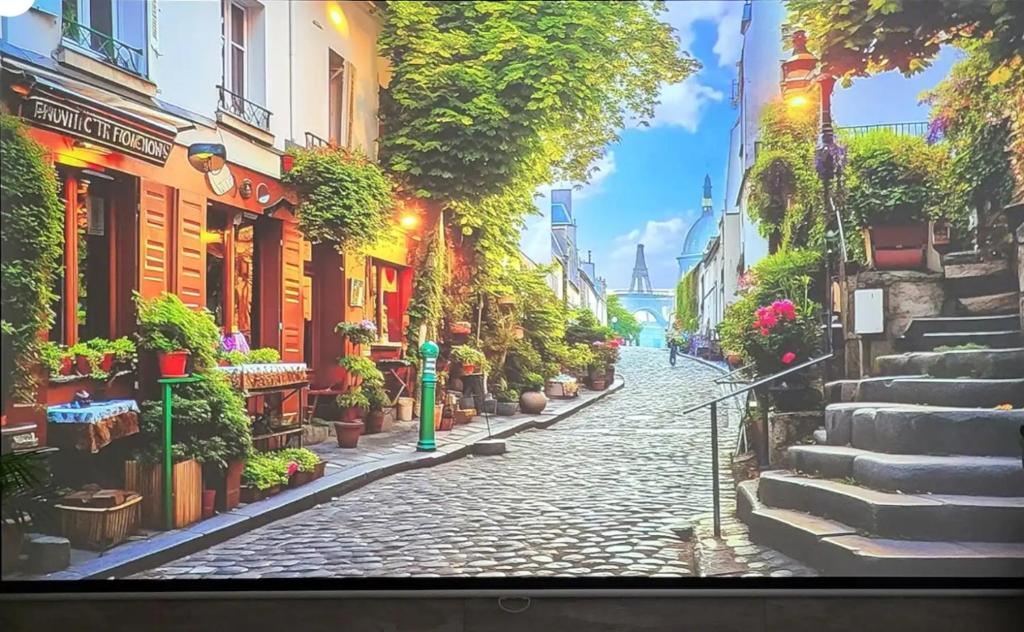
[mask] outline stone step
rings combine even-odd
[[[1006,259],[984,260],[977,259],[972,261],[968,260],[955,260],[944,259],[943,274],[946,279],[972,279],[1008,273],[1010,269],[1009,263]]]
[[[897,340],[899,348],[909,351],[931,351],[939,347],[972,344],[980,345],[989,348],[1015,348],[1024,344],[1020,328],[1015,328],[1007,330],[972,332],[968,331],[954,332],[936,332],[907,337],[902,337]]]
[[[824,419],[826,434],[826,441],[827,445],[842,446],[851,444],[852,422],[853,416],[857,411],[875,408],[928,408],[930,407],[907,404],[897,404],[881,402],[841,402],[830,404],[826,407]]]
[[[957,298],[957,309],[962,313],[970,315],[1018,314],[1021,308],[1019,302],[1019,291],[1009,291],[992,294]]]
[[[919,495],[882,492],[837,481],[802,477],[786,471],[771,471],[762,473],[758,487],[759,500],[767,507],[795,510],[838,521],[874,536],[922,540],[964,540],[994,542],[1024,542],[1024,496],[1010,497],[991,497],[956,495]]]
[[[857,409],[851,417],[850,446],[857,448],[895,454],[954,454],[984,456],[1003,456],[1018,457],[1022,454],[1019,440],[1020,428],[1024,426],[1024,409],[1013,410],[934,408],[895,409],[880,407]]]
[[[925,404],[939,406],[964,406],[990,408],[1009,403],[1014,407],[1024,407],[1024,378],[992,379],[961,379],[906,377],[874,378],[861,380],[856,390],[856,400],[867,402],[888,402],[908,404]]]
[[[1016,277],[1006,259],[997,260],[953,263],[944,266],[945,288],[948,295],[959,297],[972,297],[1010,292],[1019,290]]]
[[[1009,378],[1024,377],[1024,347],[1000,349],[963,350],[936,352],[917,352],[875,357],[875,375],[882,376],[917,375],[944,378],[966,377],[979,378]]]
[[[841,479],[878,490],[911,493],[955,494],[993,496],[1024,496],[1024,468],[1019,457],[950,455],[885,454],[847,446],[802,445],[790,447],[788,458],[794,470],[826,478]]]
[[[979,576],[1024,577],[1024,544],[1013,542],[944,542],[872,538],[858,535],[855,529],[843,523],[794,510],[765,507],[757,497],[758,480],[741,482],[737,490],[737,514],[748,526],[751,540],[778,550],[816,568],[827,575],[852,576]]]
[[[949,332],[968,332],[1001,331],[1011,330],[1019,328],[1020,320],[1010,313],[1009,315],[953,316],[917,317],[912,319],[904,334],[907,338],[928,333]]]

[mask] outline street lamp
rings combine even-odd
[[[823,195],[826,230],[834,217],[840,239],[841,259],[839,267],[840,292],[845,285],[845,243],[841,221],[832,201],[831,188],[832,181],[840,176],[845,154],[843,149],[836,144],[831,111],[831,101],[836,78],[820,66],[819,60],[807,50],[807,38],[805,30],[798,30],[792,35],[793,55],[782,63],[781,90],[784,102],[791,108],[805,108],[811,101],[809,94],[815,85],[820,89],[819,122],[820,139],[815,155],[816,168],[823,185]],[[826,237],[824,256],[825,284],[825,300],[823,306],[827,315],[825,326],[826,352],[833,352],[832,328],[833,306],[830,260],[830,248]]]

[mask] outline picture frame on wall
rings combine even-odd
[[[364,280],[360,279],[350,279],[349,288],[349,303],[350,307],[362,307],[364,304]]]

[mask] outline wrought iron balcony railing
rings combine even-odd
[[[218,84],[219,100],[218,108],[235,116],[249,124],[262,130],[269,131],[271,112],[265,108],[254,103]]]
[[[145,77],[145,53],[143,49],[131,46],[115,39],[111,36],[69,19],[62,19],[62,34],[65,39],[100,56],[102,60],[134,74]]]
[[[838,132],[847,134],[851,136],[856,136],[879,130],[886,130],[894,132],[899,135],[926,137],[928,133],[929,123],[925,121],[920,122],[913,122],[869,125],[845,127],[836,128]]]
[[[317,135],[310,132],[305,132],[305,145],[307,149],[322,147],[330,147],[335,146],[331,142]]]

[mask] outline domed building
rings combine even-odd
[[[706,175],[703,188],[702,213],[690,228],[685,237],[682,251],[677,258],[679,269],[680,278],[699,263],[709,242],[717,236],[718,230],[718,223],[712,210],[711,185],[710,175]]]

